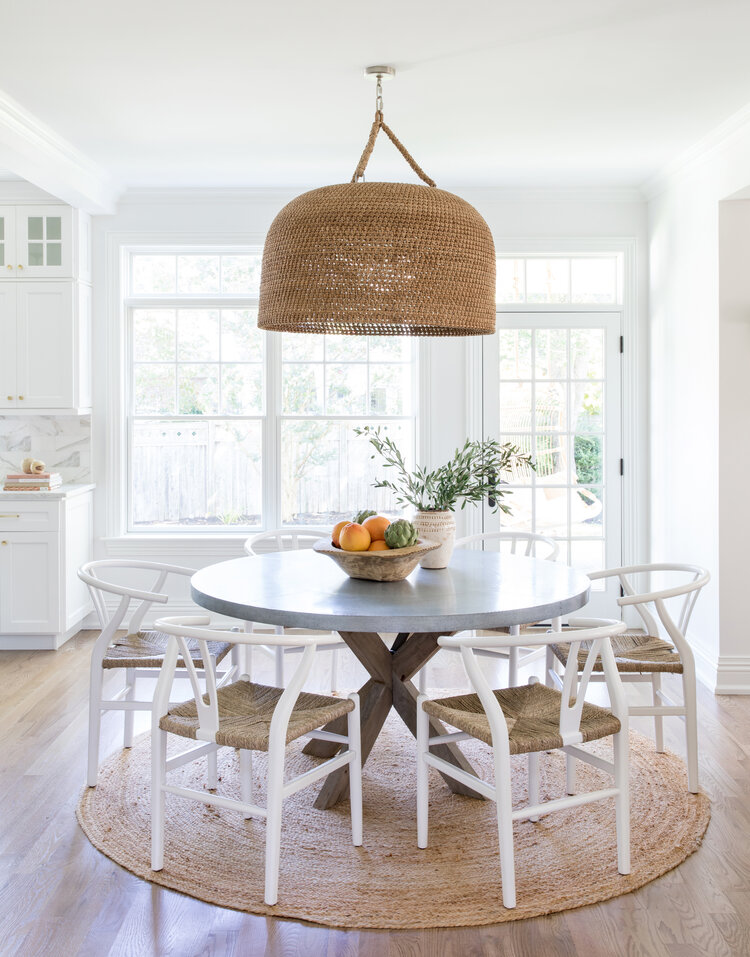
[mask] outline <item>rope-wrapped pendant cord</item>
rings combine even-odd
[[[364,178],[365,169],[374,148],[376,138],[381,128],[396,147],[413,170],[428,186],[436,187],[436,183],[419,166],[408,151],[385,122],[382,110],[377,110],[368,140],[355,171],[351,181],[355,183]]]

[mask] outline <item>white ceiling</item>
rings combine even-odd
[[[438,185],[577,186],[637,186],[750,100],[750,1],[740,0],[380,0],[367,4],[338,0],[127,0],[13,0],[4,5],[0,42],[0,88],[125,185],[310,185],[349,179],[365,141],[373,109],[374,87],[360,75],[365,64],[395,64],[399,76],[385,87],[385,118]],[[375,152],[369,178],[410,178],[410,172],[385,141]]]

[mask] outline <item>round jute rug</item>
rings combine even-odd
[[[429,849],[419,850],[416,845],[415,742],[398,718],[391,716],[364,769],[364,847],[352,847],[347,801],[328,811],[315,810],[313,803],[318,784],[286,800],[282,834],[279,903],[270,909],[263,903],[264,822],[168,795],[165,866],[159,874],[150,871],[150,736],[142,735],[131,750],[119,752],[104,763],[96,789],[84,789],[77,811],[79,823],[95,847],[137,876],[214,904],[255,913],[289,917],[332,926],[358,928],[412,928],[477,925],[532,917],[601,901],[632,891],[677,866],[699,846],[711,815],[707,796],[687,793],[684,763],[673,754],[655,754],[653,741],[631,733],[632,874],[620,877],[616,867],[614,801],[608,800],[546,816],[537,823],[521,822],[514,826],[518,907],[509,911],[502,907],[495,803],[453,795],[436,772],[431,771]],[[540,759],[542,799],[564,794],[564,759],[557,751]],[[237,752],[221,749],[219,791],[239,798]],[[203,759],[171,773],[172,782],[204,788],[206,765]],[[491,780],[490,748],[474,742],[461,746],[476,768]],[[288,749],[287,775],[298,773],[316,763],[296,743]],[[579,789],[593,789],[611,778],[579,762]],[[514,759],[514,803],[526,802],[525,759]],[[265,801],[265,755],[255,755],[254,762],[256,793]],[[594,746],[601,754],[612,753],[606,741]]]

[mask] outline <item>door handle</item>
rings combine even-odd
[[[16,518],[16,519],[20,518],[20,514],[18,513],[0,513],[0,519],[5,518]]]

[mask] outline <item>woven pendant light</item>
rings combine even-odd
[[[365,335],[461,336],[494,333],[495,323],[495,251],[490,229],[475,208],[456,195],[442,190],[424,173],[384,121],[378,75],[377,108],[369,139],[351,182],[312,190],[299,196],[283,208],[271,224],[264,246],[257,327],[271,331]],[[381,128],[426,185],[384,182],[364,182],[364,171]]]

